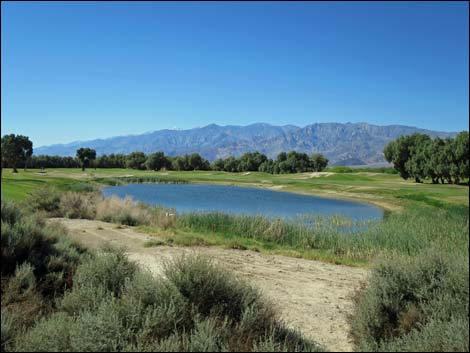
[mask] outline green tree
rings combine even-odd
[[[430,146],[432,142],[431,138],[427,135],[415,135],[415,139],[409,146],[409,157],[405,164],[405,168],[406,168],[410,176],[414,177],[416,182],[420,183],[424,178],[428,177],[428,172],[426,162],[429,158],[428,154],[430,149]]]
[[[157,152],[148,156],[145,165],[148,170],[159,170],[165,168],[169,168],[171,164],[167,157],[164,154],[164,152]]]
[[[259,171],[273,174],[274,172],[275,162],[271,159],[269,159],[265,161],[259,166]]]
[[[208,170],[210,169],[210,165],[208,161],[201,156],[201,155],[197,153],[192,153],[194,154],[189,155],[188,159],[189,165],[190,170]]]
[[[224,160],[222,159],[218,159],[212,163],[211,168],[216,171],[223,171],[224,169]]]
[[[239,162],[239,167],[240,171],[258,171],[261,164],[267,160],[267,159],[266,155],[259,153],[261,152],[255,151],[257,152],[248,152],[242,155]]]
[[[7,166],[11,166],[13,169],[13,173],[17,173],[17,166],[21,163],[23,163],[26,170],[26,164],[32,155],[33,151],[33,145],[27,136],[11,134],[2,137],[1,142],[1,158],[2,170],[4,165]]]
[[[415,133],[415,134],[400,137],[396,140],[391,142],[385,147],[384,152],[384,156],[387,161],[393,163],[395,169],[399,172],[400,176],[406,180],[412,176],[410,169],[411,165],[410,163],[407,163],[410,159],[414,150],[416,150],[416,146],[417,146],[429,140],[429,135]]]
[[[228,172],[238,172],[239,170],[239,160],[233,157],[228,157],[230,158],[225,159],[224,164],[224,170]]]
[[[146,155],[142,152],[133,152],[128,155],[127,154],[126,163],[126,168],[137,169],[141,170],[145,169],[145,163],[147,159]]]
[[[88,167],[91,161],[96,159],[96,152],[94,149],[86,148],[81,148],[76,151],[76,155],[77,159],[81,162],[82,167],[82,171],[85,171],[85,168]]]
[[[313,154],[310,159],[313,170],[317,172],[321,172],[322,171],[327,167],[329,160],[321,154],[319,153],[315,153],[317,154]]]
[[[469,141],[469,131],[462,131],[455,137],[454,142],[454,152],[458,170],[458,175],[460,179],[470,179],[470,167],[469,158],[470,154]]]
[[[179,156],[174,158],[172,164],[173,169],[179,171],[184,171],[189,170],[189,164],[188,160],[187,155],[185,156]]]
[[[277,157],[277,162],[281,162],[286,160],[287,159],[287,155],[286,152],[280,152]]]

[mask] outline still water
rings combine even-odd
[[[255,188],[198,184],[129,184],[125,185],[106,187],[102,189],[104,196],[115,195],[122,198],[130,196],[135,200],[154,205],[160,205],[171,208],[175,208],[178,213],[191,212],[205,212],[214,211],[248,215],[262,215],[270,217],[278,217],[286,219],[292,219],[298,216],[307,214],[324,215],[341,215],[357,220],[375,220],[383,218],[383,210],[378,207],[364,203],[296,194]]]

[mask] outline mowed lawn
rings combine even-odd
[[[100,185],[95,179],[110,177],[114,178],[125,177],[155,177],[161,180],[181,180],[191,183],[205,183],[238,185],[267,188],[279,191],[286,191],[337,198],[345,198],[373,203],[391,210],[399,209],[406,204],[408,200],[421,201],[428,204],[438,204],[442,203],[463,204],[469,206],[469,187],[464,185],[432,184],[428,182],[418,184],[411,180],[404,180],[397,175],[391,174],[366,172],[350,173],[306,173],[273,175],[259,172],[233,173],[209,171],[194,171],[190,172],[168,171],[155,172],[126,169],[87,169],[84,173],[81,169],[69,168],[60,168],[56,169],[46,169],[44,173],[36,169],[20,170],[15,175],[11,169],[4,169],[2,174],[1,187],[2,198],[19,200],[25,198],[36,189],[43,185],[55,186],[62,190],[67,190],[75,184],[88,183]]]

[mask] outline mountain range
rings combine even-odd
[[[279,152],[294,150],[310,154],[321,153],[330,160],[330,165],[364,165],[381,163],[385,162],[382,152],[387,143],[403,135],[408,135],[414,133],[425,133],[433,137],[438,136],[442,137],[455,136],[456,133],[434,131],[407,126],[397,125],[379,126],[366,123],[317,123],[301,127],[291,125],[277,126],[264,123],[258,123],[245,126],[222,126],[211,124],[204,127],[182,130],[176,130],[164,129],[138,135],[122,136],[86,141],[77,141],[66,144],[59,144],[35,148],[34,155],[44,154],[66,156],[75,156],[77,148],[88,147],[95,149],[98,155],[104,154],[119,153],[127,154],[136,151],[141,151],[148,154],[158,151],[162,151],[171,156],[198,152],[210,161],[231,156],[241,156],[244,152],[259,151],[272,158],[276,157]]]

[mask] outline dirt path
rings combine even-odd
[[[68,228],[73,238],[92,248],[96,248],[106,242],[125,248],[130,258],[156,274],[160,273],[163,261],[179,254],[195,252],[205,254],[226,268],[240,275],[262,290],[265,295],[275,304],[282,318],[292,327],[298,329],[307,336],[323,344],[329,349],[335,351],[352,351],[352,345],[348,335],[347,314],[351,312],[352,306],[351,297],[355,290],[366,277],[367,272],[362,269],[329,264],[320,262],[274,255],[270,255],[247,251],[222,249],[214,247],[197,247],[189,248],[162,246],[147,248],[143,246],[145,242],[155,238],[137,231],[130,227],[120,229],[114,224],[97,221],[83,220],[55,219]]]

